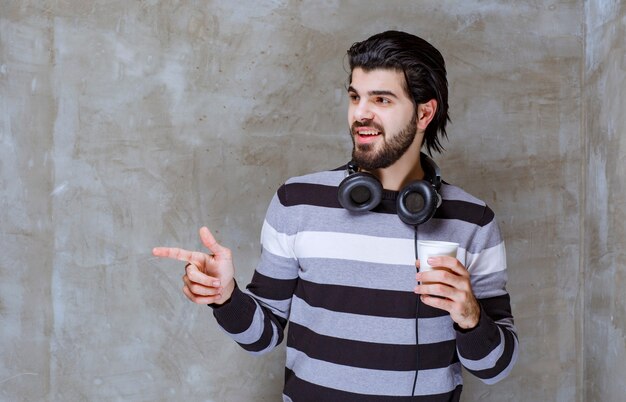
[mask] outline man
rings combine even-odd
[[[212,305],[215,319],[247,351],[258,354],[270,351],[280,343],[289,320],[284,394],[284,401],[459,401],[462,385],[461,366],[488,384],[506,377],[517,358],[518,344],[506,286],[506,262],[504,244],[493,213],[484,203],[452,185],[437,182],[437,168],[420,150],[424,144],[429,153],[442,150],[440,138],[446,136],[445,126],[448,119],[447,84],[444,60],[439,52],[427,42],[407,33],[388,31],[353,45],[348,51],[350,71],[348,123],[354,144],[350,175],[381,184],[363,199],[378,198],[364,210],[344,205],[361,202],[358,196],[345,196],[345,168],[289,179],[277,192],[268,209],[261,236],[263,253],[247,291],[239,289],[233,278],[234,269],[230,250],[218,244],[208,228],[200,228],[200,238],[212,255],[175,248],[155,248],[154,255],[187,261],[183,292],[192,302]],[[416,221],[401,217],[403,190],[414,183],[425,183],[437,192],[432,214]],[[460,244],[457,256],[429,258],[429,264],[443,269],[415,273],[421,263],[413,252],[417,239],[453,241]]]

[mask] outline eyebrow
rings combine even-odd
[[[366,93],[370,96],[389,96],[398,99],[398,97],[394,92],[387,90],[373,90]],[[350,86],[348,88],[348,92],[354,92],[358,94],[359,93],[354,87]]]

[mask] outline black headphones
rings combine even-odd
[[[441,186],[441,176],[440,169],[432,159],[422,152],[420,158],[427,180],[419,180],[411,182],[399,192],[396,203],[398,217],[406,224],[416,226],[426,222],[433,217],[437,208],[441,205],[441,197],[438,192]],[[342,207],[350,211],[363,212],[372,210],[381,202],[383,191],[382,185],[378,179],[370,173],[364,172],[358,172],[358,166],[351,161],[347,168],[347,175],[338,187],[338,200]]]

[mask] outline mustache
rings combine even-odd
[[[355,130],[360,127],[372,127],[383,134],[384,134],[384,128],[380,125],[374,122],[362,122],[356,121],[352,123],[351,128],[351,132],[356,135]]]

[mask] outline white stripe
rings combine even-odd
[[[330,232],[318,232],[306,231],[298,234],[295,244],[295,255],[299,258],[325,258],[360,261],[382,264],[415,265],[414,244],[412,239],[387,238],[355,234]]]
[[[493,247],[485,249],[478,253],[474,254],[468,252],[465,263],[467,268],[471,275],[486,275],[488,274],[506,270],[507,267],[506,262],[506,254],[504,242],[501,243]]]
[[[297,259],[293,252],[296,235],[287,235],[276,231],[265,219],[261,233],[261,242],[264,249],[277,256],[292,259]]]
[[[304,258],[325,258],[360,261],[383,264],[413,265],[415,260],[413,239],[380,237],[346,233],[319,231],[306,231],[300,232],[296,235],[286,235],[275,230],[268,222],[264,221],[261,236],[261,241],[265,249],[271,253],[280,257],[293,259]],[[485,275],[506,270],[506,253],[504,241],[497,245],[475,254],[469,253],[460,247],[458,255],[466,256],[465,261],[460,258],[472,275]]]

